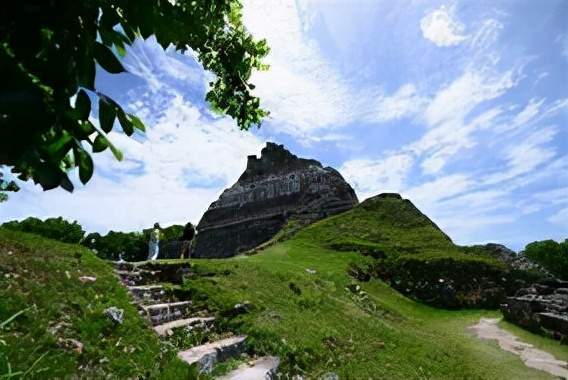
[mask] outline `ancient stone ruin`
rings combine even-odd
[[[538,333],[542,333],[568,344],[568,281],[563,281],[554,279],[550,279],[533,285],[531,287],[520,289],[514,297],[508,297],[501,307],[505,319],[524,328]]]
[[[298,158],[280,145],[268,143],[262,150],[261,157],[249,156],[246,169],[235,184],[223,192],[217,201],[212,203],[197,226],[198,233],[192,255],[194,257],[209,257],[214,258],[229,257],[251,249],[268,240],[276,234],[292,216],[306,223],[310,223],[328,216],[351,209],[358,201],[355,192],[336,170],[330,167],[324,167],[316,160]]]

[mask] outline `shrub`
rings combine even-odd
[[[30,217],[21,221],[11,221],[3,224],[2,226],[10,230],[21,231],[36,234],[48,238],[66,243],[79,243],[83,239],[85,232],[82,227],[77,221],[69,222],[61,217],[55,218],[49,218],[43,221],[37,218]]]
[[[100,258],[111,260],[117,260],[121,257],[127,261],[141,261],[147,259],[148,245],[144,234],[137,232],[132,232],[128,233],[111,231],[107,235],[102,236],[98,233],[90,233],[84,240],[83,245],[95,251]]]
[[[525,248],[525,256],[531,260],[539,264],[552,273],[562,279],[568,279],[568,238],[562,242],[558,242],[551,240],[538,241],[528,244]]]

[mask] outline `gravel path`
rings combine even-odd
[[[520,356],[526,366],[547,372],[552,375],[566,379],[568,379],[568,362],[559,360],[549,353],[536,348],[532,345],[521,341],[514,335],[502,329],[498,325],[499,319],[482,318],[477,325],[469,327],[480,339],[497,340],[500,348],[504,350]]]

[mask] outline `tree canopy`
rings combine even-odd
[[[137,38],[147,38],[153,34],[162,48],[173,46],[179,51],[193,50],[205,69],[216,75],[205,98],[214,110],[232,116],[243,131],[258,125],[268,113],[261,108],[259,99],[251,93],[255,86],[249,82],[252,71],[266,69],[262,62],[269,50],[265,40],[253,40],[241,22],[241,3],[237,0],[94,0],[84,1],[62,0],[26,0],[4,4],[0,19],[0,165],[6,165],[22,180],[32,179],[46,190],[61,187],[72,192],[73,186],[68,176],[69,169],[78,168],[80,182],[85,184],[91,179],[94,169],[91,154],[110,149],[118,161],[122,159],[122,153],[110,142],[107,134],[114,128],[116,119],[125,135],[131,136],[137,130],[144,132],[145,126],[139,118],[127,112],[114,100],[97,89],[95,85],[96,64],[113,75],[125,71],[118,56],[124,56],[128,46]],[[98,126],[89,120],[94,102],[98,103]]]
[[[524,251],[526,256],[530,259],[541,265],[555,275],[564,280],[568,280],[568,238],[562,242],[558,242],[553,240],[536,241],[531,243],[526,246]]]

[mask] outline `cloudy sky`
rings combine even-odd
[[[190,221],[197,223],[207,206],[243,172],[248,154],[258,154],[266,141],[283,142],[293,153],[336,167],[356,189],[360,200],[382,192],[401,192],[450,234],[456,243],[502,242],[518,250],[534,239],[568,238],[568,22],[568,2],[564,0],[455,1],[331,0],[308,1],[276,0],[244,0],[245,24],[255,36],[267,39],[272,51],[267,60],[272,69],[254,76],[257,92],[271,116],[258,131],[239,132],[233,120],[212,115],[203,100],[209,76],[191,56],[163,50],[151,39],[137,42],[123,61],[130,73],[115,75],[98,72],[98,87],[138,114],[150,127],[146,135],[131,139],[113,131],[112,140],[125,152],[126,161],[116,162],[108,151],[96,156],[96,173],[90,183],[70,194],[62,190],[43,192],[29,183],[0,208],[0,222],[30,216],[62,216],[75,219],[92,231],[137,230],[158,221],[165,225]]]

